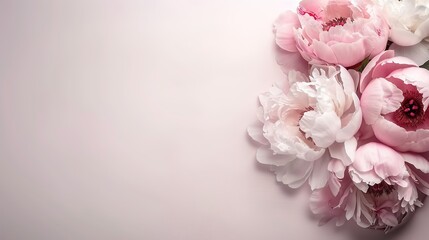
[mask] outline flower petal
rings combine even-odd
[[[314,162],[314,164],[312,172],[309,178],[309,183],[312,190],[323,188],[326,184],[328,180],[330,173],[328,170],[328,165],[331,159],[328,153],[325,153],[320,159]]]
[[[390,50],[389,51],[385,51],[379,54],[372,59],[366,66],[362,72],[361,76],[360,87],[359,86],[361,94],[362,93],[366,87],[372,80],[377,78],[373,76],[374,67],[380,62],[386,59],[394,57],[394,51]],[[379,76],[382,77],[384,76]]]
[[[311,171],[313,167],[313,162],[310,162],[297,159],[284,166],[275,168],[274,171],[275,172],[277,181],[280,181],[292,188],[297,188],[303,185],[309,177],[311,173]]]
[[[263,136],[262,125],[263,124],[259,123],[257,125],[249,127],[247,129],[249,136],[255,141],[259,143],[264,145],[268,145],[269,144],[266,138]]]
[[[374,124],[381,116],[381,114],[385,114],[396,111],[400,107],[403,100],[403,95],[401,90],[392,83],[383,78],[377,78],[371,82],[362,94],[361,99],[361,106],[363,114],[364,121],[368,124]]]
[[[268,148],[264,147],[262,147],[257,150],[256,157],[258,161],[259,162],[263,164],[273,165],[276,166],[282,166],[294,160],[295,160],[295,156],[292,155],[274,154],[273,151]]]
[[[341,127],[341,122],[336,113],[332,111],[328,112],[321,113],[317,113],[314,111],[309,111],[304,114],[299,123],[301,130],[305,132],[305,136],[312,139],[317,146],[324,148],[329,147],[334,141],[335,143],[336,134]]]
[[[281,48],[287,51],[291,52],[295,52],[297,51],[295,38],[294,29],[300,27],[300,23],[297,14],[291,11],[286,11],[278,17],[274,24],[274,29],[276,41],[277,45]]]
[[[423,172],[424,173],[429,173],[429,163],[427,159],[421,155],[417,154],[407,153],[402,153],[402,156],[407,163],[411,164],[417,169]]]
[[[383,223],[387,225],[387,226],[391,226],[393,227],[397,225],[398,225],[398,220],[396,216],[391,212],[387,211],[381,211],[381,214],[380,212],[379,216]]]

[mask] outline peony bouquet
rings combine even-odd
[[[259,96],[260,106],[257,113],[258,123],[248,128],[249,136],[261,145],[256,154],[257,162],[271,166],[277,180],[293,188],[309,186],[311,190],[310,203],[311,211],[320,218],[320,224],[333,220],[338,226],[352,219],[362,228],[389,230],[401,224],[419,207],[423,206],[423,201],[429,190],[429,70],[429,0],[302,0],[295,12],[287,11],[279,16],[273,25],[278,54],[277,60],[285,75],[284,80],[275,84],[266,92]]]

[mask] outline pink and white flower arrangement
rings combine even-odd
[[[320,217],[320,224],[335,219],[337,226],[353,219],[357,225],[366,228],[389,230],[403,223],[418,207],[422,207],[425,196],[429,194],[429,138],[429,38],[429,2],[425,0],[394,1],[378,0],[322,0],[318,1],[302,0],[297,8],[296,12],[286,11],[274,23],[275,41],[282,57],[280,64],[285,74],[284,80],[276,83],[266,92],[259,96],[258,123],[248,128],[249,136],[260,144],[256,154],[257,161],[270,167],[275,174],[277,180],[293,188],[309,186],[312,192],[310,199],[310,208],[314,214]]]

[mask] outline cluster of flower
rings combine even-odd
[[[270,165],[278,180],[292,188],[297,188],[307,184],[311,187],[310,207],[313,213],[319,216],[322,224],[333,219],[339,225],[352,218],[360,227],[387,230],[398,225],[418,207],[422,207],[424,198],[429,192],[429,73],[427,63],[429,59],[429,0],[302,0],[296,12],[288,11],[281,15],[274,24],[275,39],[279,51],[278,62],[286,76],[284,81],[274,84],[270,90],[259,96],[258,124],[248,128],[249,135],[262,146],[257,150],[256,158],[260,163]]]

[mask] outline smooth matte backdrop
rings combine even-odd
[[[308,190],[294,191],[276,182],[269,170],[255,162],[256,146],[247,137],[246,128],[256,120],[257,96],[283,77],[274,59],[272,23],[283,10],[296,8],[297,1],[285,0],[67,0],[0,0],[0,240],[130,240],[134,239],[187,240],[215,239],[230,240],[316,239],[320,240],[403,239],[424,240],[428,234],[429,206],[424,206],[406,226],[389,235],[357,228],[352,225],[337,229],[332,223],[320,228],[308,209]]]

